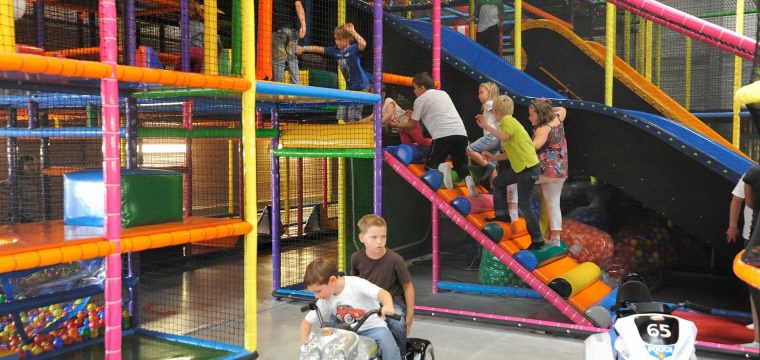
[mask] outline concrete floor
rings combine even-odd
[[[226,257],[194,262],[183,266],[165,266],[151,272],[144,273],[141,297],[143,326],[149,329],[242,345],[243,324],[241,317],[243,304],[242,293],[242,257],[238,252]],[[556,336],[528,331],[513,327],[421,315],[417,315],[411,336],[429,339],[433,344],[437,360],[477,359],[481,360],[510,358],[527,359],[583,359],[583,339]],[[264,249],[259,257],[257,277],[258,351],[261,359],[296,359],[300,345],[298,331],[303,315],[299,310],[303,303],[292,300],[273,301],[270,295],[272,290],[271,256]],[[507,315],[535,317],[561,321],[561,315],[543,300],[521,300],[448,293],[430,294],[429,263],[423,257],[413,262],[412,268],[419,304],[447,307],[459,306],[481,311],[485,309]],[[469,276],[476,276],[477,272],[455,274],[459,266],[454,265],[444,272],[464,280]],[[462,254],[448,254],[452,264],[465,259]],[[719,359],[724,357],[701,354],[700,359]]]

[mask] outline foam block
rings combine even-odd
[[[524,250],[519,252],[515,255],[515,259],[523,265],[527,270],[532,271],[561,257],[566,255],[568,250],[567,245],[561,241],[560,246],[546,245],[538,250]]]
[[[424,146],[403,144],[396,147],[394,155],[405,165],[408,165],[412,163],[419,163],[423,162],[427,157],[429,153],[429,148]]]
[[[182,174],[173,171],[130,169],[121,169],[121,220],[123,228],[176,221],[181,221],[183,217],[183,203]],[[87,170],[76,172],[64,174],[64,224],[69,225],[74,225],[102,227],[104,219],[105,191],[102,170]]]
[[[476,214],[486,212],[494,209],[493,201],[493,194],[480,194],[476,196],[472,196],[466,197],[470,204],[471,213]]]
[[[564,298],[567,298],[578,293],[600,278],[601,274],[601,270],[596,264],[589,262],[583,262],[573,269],[567,272],[563,275],[554,279],[549,282],[548,286],[558,294]]]

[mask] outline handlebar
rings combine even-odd
[[[375,315],[380,315],[381,308],[379,309],[374,309],[366,312],[364,316],[357,321],[356,326],[354,326],[352,330],[355,332],[359,330],[364,323],[370,316]],[[315,309],[321,327],[324,323],[324,322],[316,304],[316,302],[312,302],[300,308],[301,312],[307,312]],[[384,315],[388,318],[395,320],[400,320],[401,316],[397,314],[391,315]]]

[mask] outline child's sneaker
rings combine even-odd
[[[559,238],[553,238],[549,240],[546,240],[546,243],[551,245],[559,247],[561,245],[560,240]]]
[[[444,186],[448,189],[453,189],[453,184],[451,172],[451,169],[447,163],[441,163],[438,167],[438,171],[442,173]]]
[[[465,183],[468,190],[470,196],[474,196],[478,195],[478,192],[474,181],[472,177],[468,175],[465,179]]]

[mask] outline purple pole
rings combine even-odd
[[[244,192],[243,171],[244,167],[243,160],[243,142],[240,140],[238,140],[238,182],[239,186],[238,190],[239,212],[239,216],[241,220],[245,220],[244,213],[245,208],[244,207],[245,202],[244,199]]]
[[[135,66],[136,43],[135,12],[135,0],[126,0],[124,4],[124,21],[123,25],[124,43],[124,62],[126,65]],[[129,153],[129,146],[126,151]]]
[[[440,277],[440,259],[439,257],[440,253],[439,230],[439,218],[438,209],[435,205],[431,204],[432,235],[432,293],[438,293],[438,284]]]
[[[433,79],[440,84],[441,78],[440,69],[441,57],[441,0],[433,0],[432,21],[433,30],[432,41],[433,45],[432,52],[432,65]]]
[[[30,130],[35,129],[39,127],[39,108],[37,103],[31,100],[28,103],[28,129]]]
[[[45,6],[43,1],[36,1],[34,5],[35,17],[37,35],[36,42],[36,46],[43,49],[45,48],[45,25],[44,10]]]
[[[50,179],[44,175],[44,169],[49,166],[49,156],[50,138],[40,138],[40,162],[39,166],[40,170],[41,190],[42,210],[42,220],[46,221],[51,219],[51,207],[50,184]],[[44,128],[48,127],[48,115],[47,110],[41,110],[37,109],[38,119],[38,123],[40,127]],[[34,103],[36,108],[38,106]]]
[[[374,105],[374,131],[375,153],[373,166],[374,182],[374,214],[382,216],[382,170],[383,166],[382,121],[382,97],[380,101]],[[374,92],[381,95],[382,69],[383,24],[383,1],[375,1],[374,8],[373,47],[373,60]]]
[[[189,56],[190,40],[189,17],[189,0],[180,0],[180,32],[181,38],[180,47],[181,71],[186,72],[190,72],[190,61]]]
[[[18,152],[17,137],[8,137],[6,142],[7,146],[8,174],[8,178],[10,197],[10,222],[14,224],[20,222],[20,214],[18,183]],[[7,109],[7,128],[15,128],[17,125],[17,109],[9,107]]]
[[[273,285],[273,290],[280,290],[281,282],[280,231],[280,187],[279,160],[272,150],[277,149],[279,142],[279,134],[271,139],[271,149],[270,153],[271,169],[271,195],[272,203],[270,219],[271,223],[270,227],[272,244],[272,263]],[[275,106],[271,111],[271,127],[276,130],[279,128],[278,110]]]
[[[192,159],[192,138],[188,136],[185,140],[185,165],[184,188],[185,195],[184,200],[184,205],[185,209],[184,214],[187,217],[192,215],[192,166],[193,168]],[[183,127],[190,132],[192,129],[192,117],[193,99],[187,99],[183,104]]]
[[[134,169],[138,167],[137,150],[137,99],[130,96],[126,100],[125,116],[126,128],[126,167],[129,169]],[[139,286],[131,286],[128,288],[129,298],[128,307],[130,327],[134,329],[140,325],[139,292]],[[140,252],[129,252],[127,255],[127,271],[129,277],[140,277]],[[134,65],[134,56],[129,58],[125,57],[127,65]],[[134,51],[127,50],[126,54],[134,54]],[[128,35],[126,43],[131,43]],[[133,0],[127,0],[134,6]]]
[[[137,136],[137,100],[131,96],[126,99],[125,119],[126,125],[126,167],[129,169],[133,169],[138,167],[137,160],[137,145],[138,141]]]
[[[297,205],[296,203],[297,211],[297,232],[298,236],[302,236],[304,231],[303,222],[303,164],[303,158],[299,157],[297,160]]]

